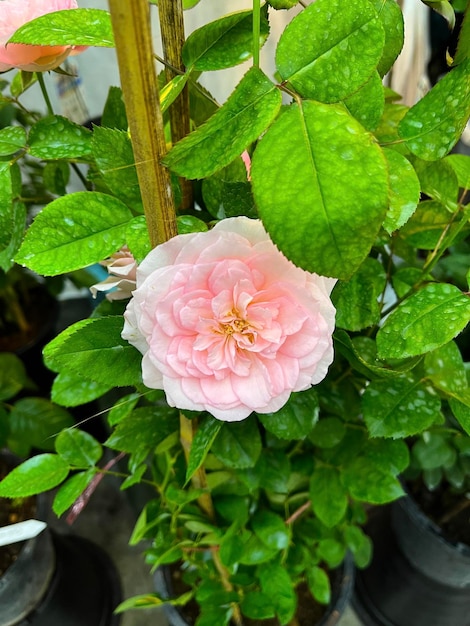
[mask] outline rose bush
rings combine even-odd
[[[147,387],[164,390],[170,406],[197,411],[206,410],[220,420],[235,421],[244,419],[254,411],[261,413],[275,412],[285,404],[292,392],[304,390],[323,379],[333,358],[332,335],[334,328],[335,310],[329,297],[336,280],[317,276],[294,266],[273,244],[260,221],[239,216],[219,222],[211,231],[178,236],[153,250],[138,267],[137,288],[126,310],[123,336],[143,353],[143,380]]]
[[[14,0],[1,0],[0,5],[0,71],[7,71],[13,68],[31,72],[51,70],[57,67],[71,54],[76,54],[82,51],[83,47],[65,46],[51,46],[19,44],[15,43],[6,44],[15,31],[24,24],[42,15],[61,10],[78,8],[76,0],[22,0],[18,2]]]

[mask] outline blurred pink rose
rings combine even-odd
[[[100,264],[108,269],[110,276],[103,281],[90,287],[93,297],[96,297],[97,292],[107,292],[106,297],[109,301],[129,298],[136,285],[136,278],[137,264],[132,254],[127,246],[123,246],[120,250],[113,254],[110,258],[103,261]]]
[[[69,54],[76,54],[83,51],[84,47],[60,46],[43,46],[19,44],[5,44],[19,27],[32,20],[45,14],[61,10],[78,8],[76,0],[0,0],[0,71],[5,71],[15,68],[31,72],[51,70],[59,66]]]
[[[122,336],[143,353],[142,369],[144,382],[149,388],[164,389],[169,404],[184,410],[205,410],[221,421],[240,421],[254,411],[261,413],[275,412],[287,402],[291,392],[304,390],[323,379],[333,358],[332,335],[336,312],[328,296],[336,281],[307,272],[293,265],[273,244],[260,221],[237,217],[221,221],[210,231],[177,236],[153,250],[139,266],[137,272],[137,288],[126,310]]]

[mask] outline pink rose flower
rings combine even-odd
[[[7,42],[19,27],[32,20],[45,14],[65,9],[74,9],[78,8],[76,0],[0,0],[0,71],[6,71],[13,68],[33,72],[50,70],[59,66],[69,54],[76,54],[83,51],[84,47],[60,46],[44,46],[20,44],[7,44]]]
[[[100,264],[108,269],[110,276],[103,281],[95,284],[90,287],[93,297],[96,297],[98,292],[111,292],[106,294],[106,298],[111,301],[129,298],[136,286],[136,278],[137,264],[132,254],[127,246],[123,246],[120,250],[113,254],[110,258],[103,261]]]
[[[271,241],[260,221],[237,217],[220,221],[211,231],[179,235],[154,249],[139,266],[137,272],[137,287],[126,309],[123,336],[143,354],[142,369],[144,382],[149,388],[164,389],[169,405],[182,409],[207,411],[221,421],[240,421],[254,411],[261,413],[275,412],[285,404],[292,392],[304,390],[323,379],[333,358],[332,335],[336,313],[329,296],[336,281],[304,271],[288,260]]]

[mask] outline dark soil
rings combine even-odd
[[[36,510],[35,501],[34,497],[18,500],[11,500],[4,498],[0,498],[0,527],[33,518]],[[17,558],[20,551],[24,543],[22,542],[0,547],[0,576],[2,576],[5,572]],[[0,455],[0,480],[6,475],[11,467]]]
[[[470,499],[466,498],[464,494],[458,494],[452,493],[448,487],[442,485],[432,492],[427,489],[421,482],[416,481],[408,485],[410,494],[423,512],[436,524],[441,528],[443,536],[451,542],[460,542],[470,546]]]

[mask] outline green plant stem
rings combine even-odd
[[[261,9],[260,0],[253,0],[253,66],[259,69],[260,63],[260,29]]]
[[[118,0],[108,0],[116,45],[122,90],[128,118],[131,138],[150,242],[153,247],[166,241],[177,234],[176,217],[169,171],[160,164],[166,151],[163,119],[160,106],[158,85],[154,63],[149,6],[147,0],[133,0],[129,3]]]
[[[185,38],[182,0],[159,0],[160,27],[162,40],[165,69],[166,78],[168,82],[185,71],[182,59],[182,50]],[[169,112],[172,141],[175,143],[186,136],[190,130],[189,95],[187,84],[169,108]],[[192,186],[190,181],[180,177],[180,183],[182,194],[182,210],[186,210],[192,207],[193,201]]]
[[[180,411],[180,437],[186,460],[188,460],[197,425],[196,420],[190,420]],[[228,592],[232,591],[233,587],[229,579],[229,572],[221,561],[217,546],[211,546],[211,551],[213,562],[220,576],[221,583]],[[211,521],[215,522],[215,512],[210,492],[206,491],[198,498],[198,503],[200,507],[207,515]],[[207,489],[207,481],[204,467],[200,467],[194,474],[191,479],[193,486],[197,489]],[[237,626],[243,626],[243,619],[238,604],[232,602],[233,620]]]
[[[37,77],[40,88],[46,105],[47,109],[49,115],[54,115],[54,111],[52,105],[45,83],[43,73],[41,72],[37,72]]]

